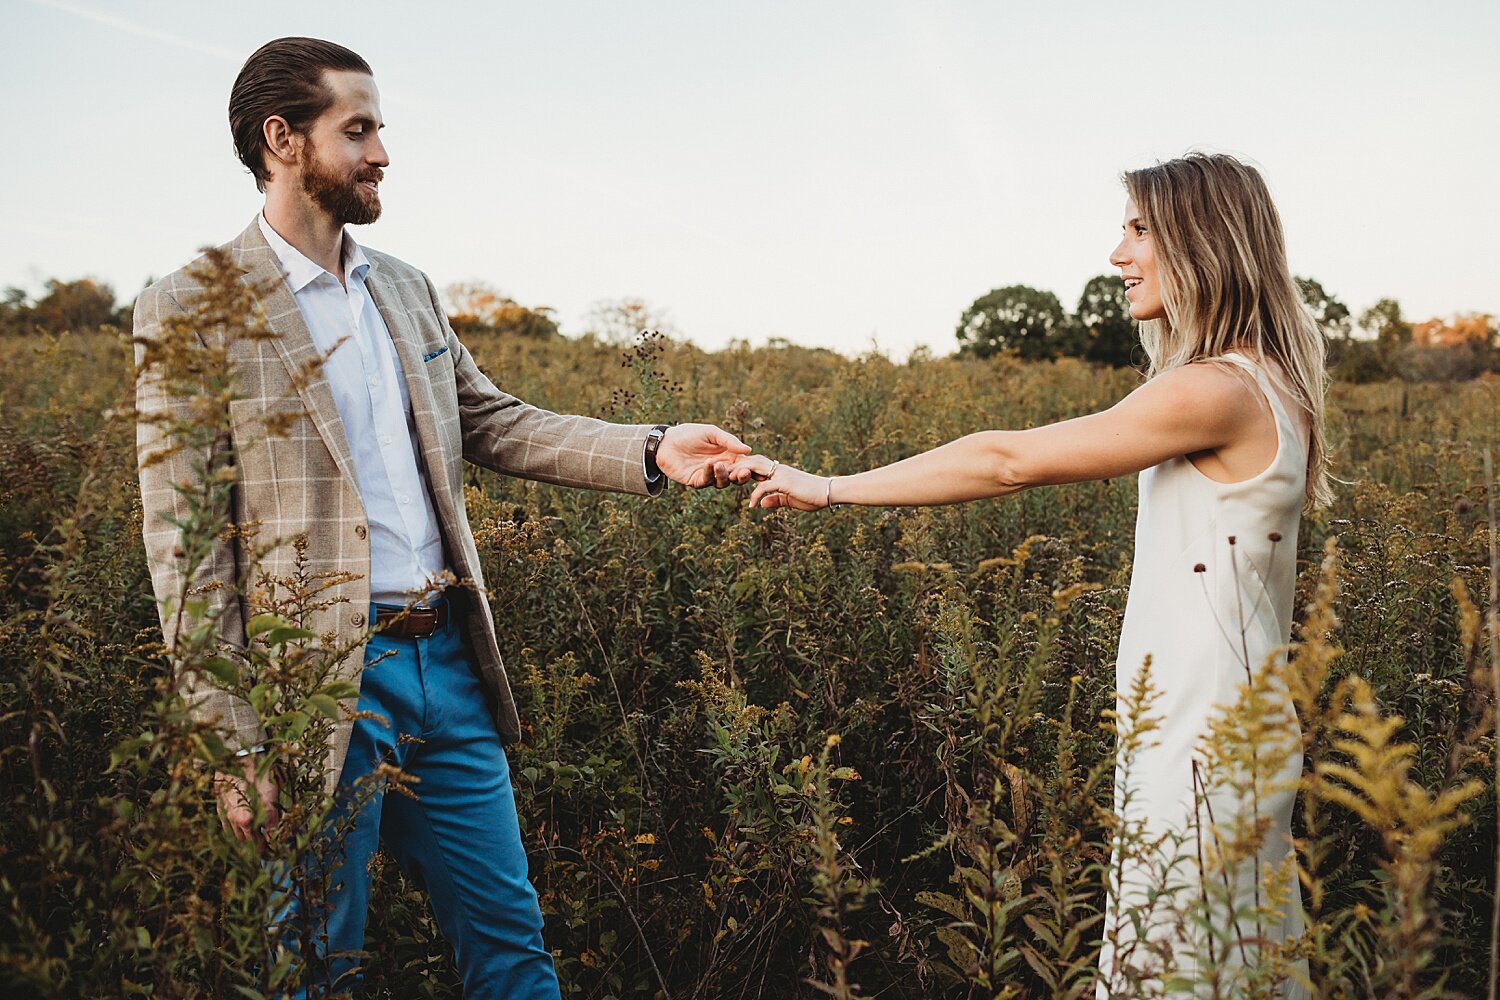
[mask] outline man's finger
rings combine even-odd
[[[752,449],[741,441],[734,435],[716,426],[711,426],[708,433],[708,441],[724,449],[737,455],[747,455],[751,453]]]

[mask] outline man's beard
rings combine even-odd
[[[361,180],[372,180],[378,183],[383,177],[383,171],[377,167],[371,167],[347,178],[325,170],[314,148],[309,141],[307,165],[302,175],[302,188],[340,224],[364,225],[375,222],[381,214],[381,206],[378,195],[372,196],[358,185]]]

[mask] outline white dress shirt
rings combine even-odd
[[[342,258],[345,282],[307,258],[274,231],[262,214],[257,221],[276,255],[316,347],[327,357],[322,371],[329,384],[348,440],[369,530],[372,601],[403,605],[445,566],[442,539],[421,462],[409,394],[389,330],[364,285],[370,265],[360,246],[345,231]]]

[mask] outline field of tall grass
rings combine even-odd
[[[1130,568],[1134,479],[1035,491],[1006,501],[919,510],[839,509],[810,516],[747,511],[738,493],[673,489],[652,502],[529,484],[473,469],[466,495],[526,733],[511,755],[524,834],[566,997],[1092,997],[1111,849],[1130,842],[1109,820],[1115,739],[1149,739],[1150,691],[1133,691],[1115,716],[1114,656]],[[263,860],[219,832],[207,784],[225,751],[185,714],[172,689],[185,669],[252,692],[283,738],[283,767],[306,769],[342,688],[300,686],[298,612],[317,599],[316,580],[294,581],[255,658],[225,665],[206,638],[171,655],[162,649],[140,538],[128,335],[109,331],[51,339],[10,338],[0,425],[0,845],[0,993],[6,996],[276,996],[297,974],[261,920],[279,887]],[[1340,500],[1303,522],[1297,642],[1285,675],[1297,702],[1307,759],[1295,832],[1308,934],[1247,979],[1228,969],[1203,988],[1219,996],[1269,996],[1295,958],[1308,957],[1316,997],[1485,996],[1492,973],[1496,866],[1493,604],[1490,453],[1500,453],[1500,382],[1335,386],[1331,408]],[[787,346],[706,351],[648,336],[626,351],[595,341],[472,337],[469,347],[496,383],[536,405],[624,420],[715,420],[769,455],[822,472],[854,472],[983,427],[1023,427],[1109,405],[1137,383],[1136,374],[1063,361],[853,358]],[[376,997],[458,997],[461,991],[421,894],[379,858],[366,961]],[[290,863],[316,843],[327,808],[311,791],[271,854]],[[1254,691],[1217,750],[1231,764],[1254,755]],[[1152,995],[1129,973],[1110,979],[1118,996]]]

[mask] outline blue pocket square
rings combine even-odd
[[[445,345],[437,350],[426,354],[423,357],[423,362],[429,362],[447,352],[450,349]]]

